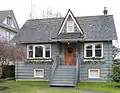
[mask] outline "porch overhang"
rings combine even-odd
[[[84,42],[84,40],[82,39],[52,39],[52,42],[64,42],[62,43],[71,42]]]

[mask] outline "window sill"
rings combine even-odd
[[[103,59],[105,57],[84,57],[84,59]]]
[[[26,63],[51,63],[52,61],[52,59],[50,58],[30,58],[23,61]]]
[[[91,64],[104,63],[105,61],[103,57],[100,58],[96,57],[93,58],[94,57],[89,58],[84,58],[83,61],[86,65],[87,63],[90,64]]]

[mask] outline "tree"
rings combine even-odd
[[[62,17],[62,14],[59,12],[53,13],[53,10],[51,8],[47,8],[46,12],[44,9],[41,14],[41,18],[57,18]]]
[[[114,64],[112,68],[112,71],[108,76],[111,80],[116,82],[120,82],[120,64]]]
[[[23,60],[25,57],[23,50],[24,49],[20,47],[16,47],[16,45],[12,43],[10,43],[6,40],[0,40],[0,59],[1,65],[8,65],[9,63],[10,62],[15,63],[15,61],[19,60]]]

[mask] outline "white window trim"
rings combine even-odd
[[[84,43],[84,58],[103,58],[104,49],[103,48],[103,42],[98,42],[96,43]],[[101,44],[102,46],[102,51],[101,49],[102,54],[101,52],[101,57],[96,57],[95,54],[95,45],[97,44]],[[92,45],[92,57],[87,57],[86,54],[86,46],[89,46],[87,45]]]
[[[34,77],[44,78],[44,69],[34,69]],[[42,76],[36,76],[36,70],[42,70],[43,74]]]
[[[47,58],[45,59],[50,58],[51,58],[51,44],[28,44],[27,47],[27,58],[32,58],[30,59],[35,58]],[[35,57],[35,47],[37,46],[42,46],[43,48],[43,57]],[[50,57],[45,57],[45,47],[46,45],[50,45]],[[28,50],[29,46],[33,46],[33,57],[29,57],[29,48]]]
[[[67,21],[67,33],[73,33],[74,32],[74,21]],[[69,28],[68,29],[70,23],[72,23],[71,27],[72,26],[72,31],[69,31]],[[69,22],[71,22],[69,23]]]
[[[88,69],[88,78],[91,79],[99,79],[100,77],[100,69],[92,68],[92,69]],[[91,77],[90,75],[90,71],[93,70],[91,71],[97,70],[98,72],[98,77]]]

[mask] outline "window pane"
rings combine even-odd
[[[50,45],[48,45],[47,47],[46,45],[45,53],[45,57],[50,57]]]
[[[86,50],[86,57],[92,57],[92,50]]]
[[[95,56],[97,57],[101,57],[102,55],[101,51],[102,53],[102,48],[101,44],[96,44],[95,47]]]
[[[40,76],[40,70],[36,70],[36,76]]]
[[[68,26],[68,31],[71,32],[73,31],[73,27],[72,26]]]
[[[95,50],[95,56],[97,57],[101,57],[102,56],[101,53],[101,49],[99,50]]]
[[[28,46],[29,51],[30,50],[33,50],[33,46]]]
[[[90,70],[90,77],[93,78],[98,78],[98,70]]]
[[[95,48],[101,48],[101,44],[97,44],[96,43]]]
[[[35,76],[38,77],[43,77],[44,75],[44,71],[39,69],[40,70],[35,70]]]
[[[92,45],[90,45],[86,47],[87,50],[92,49]]]
[[[43,57],[43,47],[41,46],[36,46],[35,49],[35,57]]]
[[[92,45],[90,45],[86,47],[86,57],[92,57]]]
[[[28,57],[33,57],[33,51],[29,51],[29,53]]]

